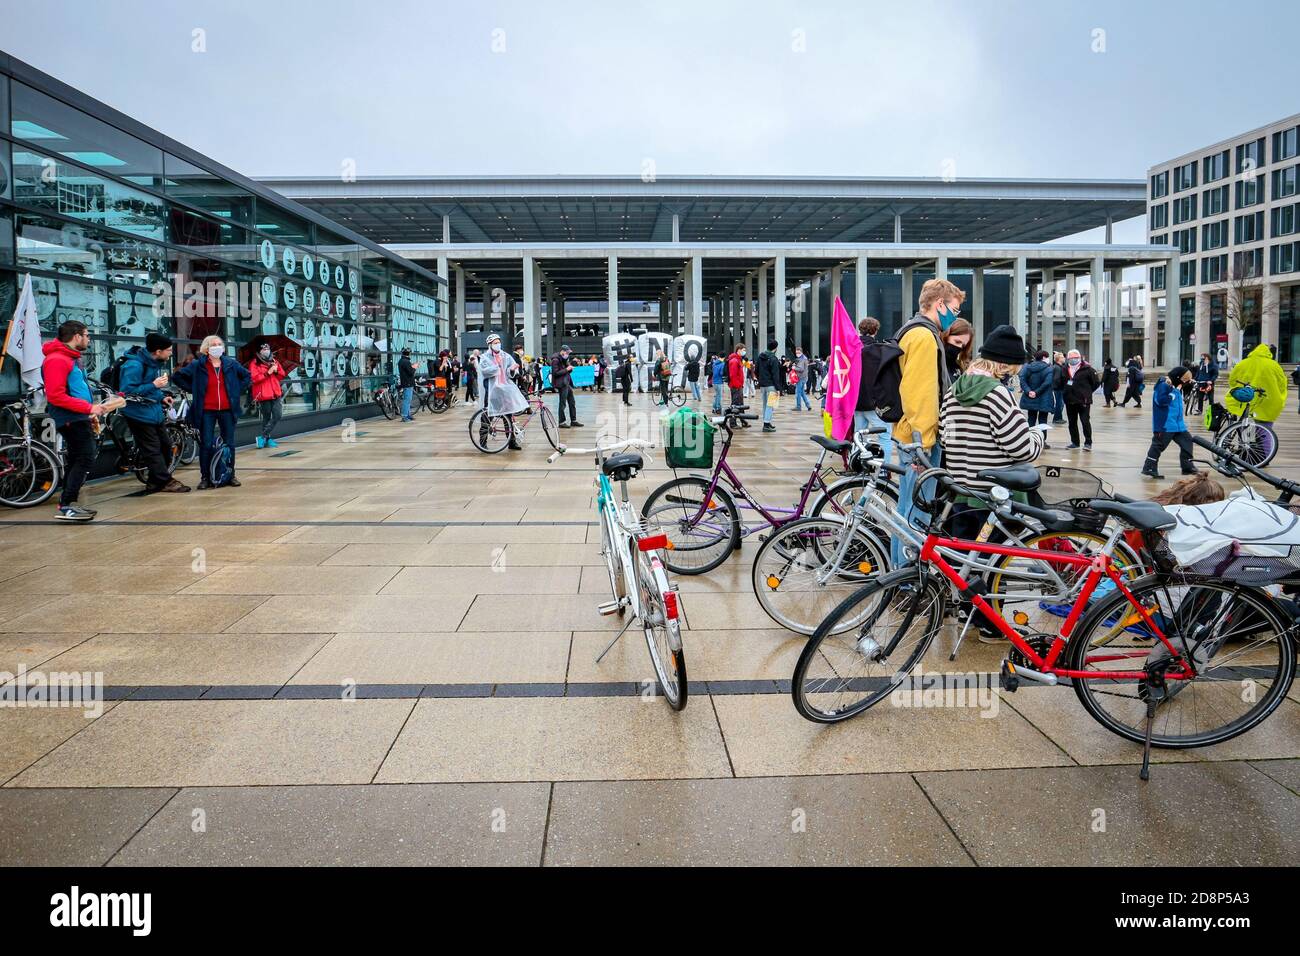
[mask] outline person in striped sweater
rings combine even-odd
[[[1023,339],[1010,325],[1002,325],[992,330],[979,349],[978,356],[953,383],[940,407],[940,438],[944,451],[944,468],[960,483],[975,490],[988,491],[993,485],[976,477],[981,470],[1034,461],[1045,447],[1045,431],[1031,426],[1009,391],[1001,382],[1006,375],[1016,375],[1027,357]],[[987,513],[981,501],[969,499],[958,503],[947,530],[956,537],[973,538],[978,535]],[[1023,500],[1023,492],[1013,494]]]

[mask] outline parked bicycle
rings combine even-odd
[[[559,441],[558,428],[554,414],[539,393],[528,397],[529,410],[512,415],[490,415],[483,409],[476,410],[468,425],[471,442],[479,451],[489,454],[499,453],[513,442],[524,445],[530,423],[538,422],[549,444],[557,451],[562,447]]]
[[[1277,435],[1269,426],[1256,420],[1253,409],[1256,403],[1266,395],[1266,389],[1247,385],[1234,390],[1234,396],[1245,405],[1240,416],[1234,416],[1220,403],[1214,403],[1206,414],[1206,427],[1215,437],[1215,444],[1257,467],[1266,467],[1276,456],[1278,449]]]
[[[1250,730],[1275,710],[1291,686],[1295,664],[1292,628],[1271,596],[1261,588],[1160,570],[1131,581],[1112,557],[1124,529],[1119,527],[1099,554],[1079,554],[947,537],[933,531],[925,535],[916,563],[873,579],[846,600],[819,626],[800,655],[791,685],[795,708],[807,719],[831,724],[861,713],[896,690],[926,654],[952,606],[966,601],[1011,643],[998,675],[1003,689],[1012,693],[1025,681],[1053,686],[1068,678],[1085,710],[1111,732],[1144,745],[1141,778],[1149,778],[1150,747],[1191,748],[1223,742]],[[1027,580],[1067,568],[1083,579],[1053,633],[1034,632],[1012,625],[976,583],[976,576],[996,571],[995,558],[1023,560],[1013,576]],[[926,475],[937,483],[937,495],[926,500],[918,479],[916,500],[936,507],[938,494],[980,499],[1000,510],[1038,522],[1049,530],[1064,530],[1072,516],[1009,500],[1019,482],[1012,468],[980,473],[982,480],[1001,481],[990,495],[964,487],[939,468]],[[1155,503],[1094,499],[1089,507],[1143,533],[1155,553],[1161,533],[1176,523],[1172,515]],[[1057,600],[1025,589],[1015,600]],[[1242,693],[1243,681],[1251,683],[1251,693]],[[944,506],[938,528],[952,507]]]
[[[601,552],[607,571],[613,600],[597,607],[601,615],[623,615],[632,610],[623,627],[595,660],[598,664],[634,621],[641,624],[660,691],[671,708],[680,711],[686,704],[688,693],[687,672],[680,630],[680,606],[678,593],[671,585],[661,556],[670,545],[666,536],[643,526],[628,497],[627,483],[645,467],[642,455],[632,450],[612,455],[607,453],[626,449],[654,447],[653,443],[637,439],[622,439],[590,449],[572,449],[561,445],[547,460],[549,465],[567,453],[593,454],[598,468],[596,506],[601,528]],[[616,499],[613,484],[619,484],[619,493]]]

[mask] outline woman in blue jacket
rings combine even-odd
[[[209,478],[211,459],[218,429],[231,455],[231,472],[226,484],[236,487],[241,486],[234,473],[235,434],[241,395],[251,386],[251,375],[238,361],[224,355],[224,343],[219,336],[211,335],[203,340],[196,359],[175,372],[173,379],[175,384],[191,393],[190,420],[200,432],[201,491],[213,487]]]
[[[1194,446],[1185,423],[1182,386],[1192,380],[1192,372],[1182,366],[1177,366],[1156,383],[1152,399],[1153,421],[1153,438],[1142,471],[1144,476],[1156,479],[1165,477],[1158,472],[1158,461],[1162,452],[1172,442],[1178,445],[1181,470],[1184,475],[1198,474],[1193,458]]]
[[[1040,350],[1033,361],[1025,365],[1020,372],[1021,397],[1019,406],[1026,411],[1030,426],[1048,422],[1050,413],[1054,410],[1054,384],[1055,368],[1047,361],[1048,353]]]

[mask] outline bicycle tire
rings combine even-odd
[[[680,711],[685,707],[688,696],[688,688],[685,655],[682,647],[679,620],[668,616],[664,596],[671,588],[662,567],[656,568],[650,554],[639,550],[633,538],[628,543],[638,578],[642,611],[641,623],[659,689],[672,710]]]
[[[497,454],[507,448],[514,436],[514,426],[509,416],[490,416],[481,408],[471,418],[468,425],[471,442],[477,450],[486,454]]]
[[[1296,652],[1289,623],[1269,594],[1261,589],[1225,581],[1176,582],[1154,573],[1141,578],[1130,587],[1134,597],[1151,613],[1144,595],[1183,587],[1223,592],[1223,606],[1249,626],[1251,612],[1275,631],[1278,658],[1271,686],[1244,715],[1220,727],[1187,736],[1175,736],[1152,729],[1152,747],[1184,749],[1217,744],[1243,734],[1261,723],[1282,703],[1294,679]],[[1134,628],[1146,627],[1130,615],[1119,618],[1116,608],[1130,606],[1126,596],[1118,591],[1086,613],[1064,652],[1069,670],[1086,670],[1088,651],[1097,628],[1106,628],[1111,636],[1106,642],[1107,656],[1115,656],[1115,641]],[[1141,744],[1145,739],[1145,701],[1142,682],[1134,683],[1134,706],[1129,709],[1142,714],[1137,726],[1126,724],[1108,711],[1108,706],[1122,707],[1117,701],[1126,696],[1114,691],[1119,682],[1077,678],[1071,682],[1084,709],[1104,727],[1119,736]],[[1184,728],[1184,717],[1189,709],[1193,721],[1197,714],[1222,714],[1221,709],[1194,696],[1200,677],[1175,683],[1185,686],[1165,699],[1167,703],[1192,697],[1176,707],[1179,731]],[[1222,705],[1235,698],[1245,703],[1244,681],[1230,671],[1221,682],[1227,692],[1217,698]],[[1158,594],[1153,601],[1166,631],[1178,630],[1177,617],[1186,604],[1184,596],[1171,621],[1161,608]],[[1167,634],[1179,652],[1187,653],[1185,633]],[[1164,645],[1147,637],[1148,660]],[[1221,643],[1200,666],[1207,676]],[[1186,624],[1198,627],[1199,611]],[[1220,668],[1233,658],[1218,659]],[[1094,685],[1108,688],[1103,692],[1094,692]]]
[[[14,469],[12,482],[0,477],[0,503],[15,508],[25,508],[42,504],[50,498],[61,483],[62,471],[58,456],[42,443],[33,440],[30,444],[19,442],[0,445],[0,462],[5,462]]]
[[[560,443],[558,433],[558,427],[554,414],[550,411],[549,406],[542,405],[539,414],[544,434],[553,449],[557,452],[560,448]]]
[[[705,573],[719,566],[740,545],[739,512],[731,493],[720,485],[714,488],[713,497],[725,514],[722,519],[715,519],[709,529],[691,522],[708,490],[709,482],[700,476],[686,476],[665,483],[651,492],[641,510],[642,519],[651,533],[665,533],[673,547],[663,553],[663,563],[673,574],[696,575]],[[670,493],[675,490],[677,500],[669,501]],[[716,503],[711,511],[720,510]]]
[[[933,576],[920,577],[914,565],[877,577],[848,597],[820,624],[803,649],[793,673],[791,691],[796,710],[806,719],[818,723],[837,723],[857,715],[889,696],[910,674],[926,653],[945,620],[946,586]],[[838,665],[829,661],[832,655],[840,659],[841,647],[827,644],[845,633],[838,620],[861,613],[859,606],[874,599],[875,605],[857,628],[858,634],[844,649],[843,661]],[[882,660],[877,660],[881,673],[848,678],[839,672],[854,663],[871,660],[871,655],[892,646],[893,651]],[[840,694],[839,687],[848,692],[865,694],[860,700],[828,710],[821,705],[820,696]],[[906,644],[903,637],[917,622],[921,624],[920,637]],[[865,633],[880,620],[880,640]],[[899,666],[891,666],[888,658],[903,651]]]
[[[855,530],[856,541],[846,550],[844,571],[834,569],[825,584],[816,580],[839,551],[840,542],[846,527],[844,522],[833,517],[817,518],[808,517],[789,522],[767,537],[755,556],[751,571],[751,584],[758,603],[773,622],[796,633],[810,636],[849,593],[860,589],[870,576],[889,569],[888,541],[882,544],[871,528],[860,524]],[[841,630],[848,629],[856,624],[852,618],[843,618]],[[824,543],[816,538],[824,535],[828,539]]]
[[[627,589],[620,557],[614,551],[614,540],[611,534],[608,515],[602,511],[601,520],[602,555],[606,560],[606,568],[612,596],[616,602],[621,604],[616,614],[621,618],[625,616],[626,607],[623,603],[627,595]]]
[[[1229,451],[1258,468],[1265,468],[1276,455],[1278,448],[1278,441],[1275,433],[1255,421],[1237,421],[1222,429],[1215,440],[1215,444]],[[1253,437],[1249,432],[1253,427],[1254,431]]]
[[[375,397],[374,402],[378,407],[386,419],[391,420],[397,418],[397,412],[391,400],[390,392],[385,391]]]
[[[179,459],[181,465],[186,466],[194,463],[199,453],[199,443],[198,436],[191,427],[182,426],[182,444]]]
[[[818,497],[809,513],[809,517],[823,517],[829,507],[833,510],[830,516],[844,517],[860,497],[864,488],[875,483],[871,476],[860,476],[856,475],[842,478],[834,482]],[[898,487],[890,482],[882,482],[877,489],[886,500],[896,508],[898,501]],[[849,508],[844,508],[847,501]]]

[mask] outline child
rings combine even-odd
[[[1184,475],[1198,474],[1193,461],[1193,445],[1184,420],[1182,390],[1183,384],[1191,381],[1192,372],[1181,365],[1170,370],[1167,377],[1158,381],[1155,387],[1152,403],[1153,415],[1153,438],[1141,472],[1143,476],[1156,479],[1165,477],[1158,472],[1158,463],[1160,455],[1171,442],[1178,445],[1181,470]]]

